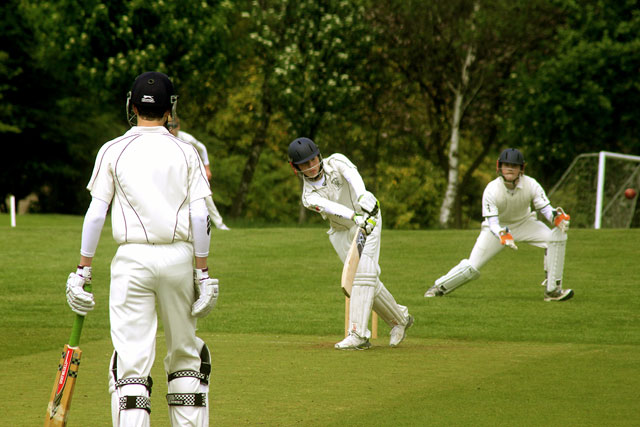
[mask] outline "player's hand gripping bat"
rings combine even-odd
[[[79,340],[85,317],[78,314],[76,314],[70,338],[68,344],[64,346],[55,381],[47,409],[44,426],[47,427],[61,427],[66,426],[67,419],[78,373],[82,352],[79,347]],[[84,290],[91,292],[90,285],[86,284]]]

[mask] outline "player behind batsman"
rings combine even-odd
[[[177,117],[170,116],[167,125],[170,132],[175,136],[186,142],[191,143],[196,148],[205,167],[207,179],[210,181],[212,177],[208,155],[206,147],[203,143],[199,141],[191,134],[181,130],[180,119]],[[212,198],[207,200],[207,206],[212,220],[217,229],[224,230],[230,230],[229,228],[224,222]]]
[[[167,374],[169,414],[172,426],[208,426],[207,398],[210,357],[207,347],[196,335],[196,319],[207,315],[216,304],[218,293],[218,280],[209,277],[207,260],[210,242],[210,227],[205,199],[210,198],[211,192],[200,157],[192,145],[173,136],[164,126],[170,113],[175,114],[177,97],[172,83],[166,75],[158,72],[146,72],[136,78],[127,99],[127,114],[132,128],[123,135],[104,144],[99,151],[88,187],[92,200],[85,216],[82,234],[80,263],[76,272],[69,275],[66,292],[68,302],[74,312],[85,316],[95,305],[93,294],[84,290],[83,286],[91,281],[91,266],[109,206],[111,210],[113,237],[119,245],[111,264],[110,296],[109,301],[111,336],[114,350],[109,369],[113,426],[148,426],[150,422],[151,369],[154,361],[158,316],[164,327],[167,349],[164,365]]]
[[[330,241],[342,262],[344,262],[358,227],[364,228],[368,235],[357,269],[350,298],[349,333],[345,339],[335,345],[335,349],[366,349],[371,346],[370,341],[371,333],[368,328],[372,308],[391,328],[389,345],[395,347],[405,338],[406,330],[413,324],[413,317],[409,315],[407,307],[398,304],[379,278],[380,272],[379,259],[382,218],[378,200],[368,191],[357,169],[351,161],[343,155],[337,153],[323,159],[317,146],[312,140],[302,137],[296,139],[289,145],[288,152],[290,164],[303,180],[302,202],[305,207],[321,214],[324,219],[328,219],[330,227],[328,232]]]
[[[468,259],[464,259],[445,275],[436,280],[434,285],[426,291],[424,297],[433,297],[446,295],[464,284],[479,277],[479,271],[488,261],[505,247],[517,250],[516,242],[523,242],[546,249],[544,263],[547,278],[543,281],[545,301],[561,301],[571,299],[574,290],[562,288],[562,281],[567,233],[570,217],[560,208],[554,209],[540,184],[534,179],[524,174],[525,164],[523,153],[516,149],[510,148],[502,151],[497,161],[497,172],[499,176],[488,184],[484,191],[482,201],[482,212],[484,219],[481,226],[481,231]],[[542,222],[536,218],[536,213],[531,211],[531,205],[545,217],[549,223],[556,225],[553,231]]]

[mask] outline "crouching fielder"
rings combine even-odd
[[[517,250],[516,242],[524,242],[545,249],[544,265],[546,273],[546,277],[542,284],[545,288],[544,301],[561,301],[570,299],[573,295],[572,289],[562,289],[562,281],[567,233],[570,217],[560,208],[553,209],[540,184],[534,178],[524,175],[525,163],[522,153],[516,149],[511,148],[503,151],[497,162],[497,172],[500,176],[488,184],[483,194],[482,209],[484,219],[480,233],[468,259],[464,259],[445,275],[436,280],[434,285],[429,288],[424,296],[431,297],[446,295],[464,284],[479,277],[479,271],[488,261],[505,247]],[[531,210],[532,204],[547,220],[555,226],[552,230],[536,218],[536,213]]]
[[[334,154],[323,160],[320,151],[313,141],[307,138],[298,138],[289,145],[288,153],[290,163],[297,175],[301,176],[303,180],[302,202],[305,207],[321,214],[323,218],[329,220],[330,228],[328,232],[330,241],[339,257],[344,262],[358,227],[364,228],[368,236],[358,266],[352,287],[349,317],[350,330],[348,336],[342,341],[336,344],[334,348],[344,350],[369,348],[371,333],[368,328],[369,318],[372,308],[391,328],[389,345],[395,347],[405,338],[406,330],[413,324],[413,317],[409,315],[407,307],[397,304],[394,298],[379,279],[380,269],[378,262],[379,257],[382,220],[378,202],[374,195],[366,190],[364,183],[355,166],[342,154]]]

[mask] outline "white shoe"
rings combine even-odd
[[[219,225],[221,226],[217,226],[218,229],[226,231],[230,230],[230,228],[224,224]]]
[[[366,338],[361,338],[354,334],[350,333],[347,337],[340,342],[335,344],[335,348],[341,350],[365,350],[371,347],[370,341]]]
[[[424,297],[436,297],[443,296],[444,294],[435,284],[428,289],[424,295]]]
[[[572,289],[567,289],[565,290],[561,289],[557,289],[551,292],[544,292],[544,301],[565,301],[573,297],[574,293]]]
[[[406,336],[406,330],[410,328],[414,321],[414,317],[410,314],[406,325],[397,325],[393,327],[390,333],[390,340],[389,345],[392,347],[396,347],[403,341]]]

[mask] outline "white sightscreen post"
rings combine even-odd
[[[15,197],[14,195],[10,195],[10,209],[11,223],[11,227],[16,227],[16,216],[15,201]]]
[[[595,212],[595,218],[594,229],[601,229],[601,221],[602,207],[604,187],[605,169],[605,161],[606,159],[604,151],[600,151],[599,154],[598,175],[597,178],[597,190]]]

